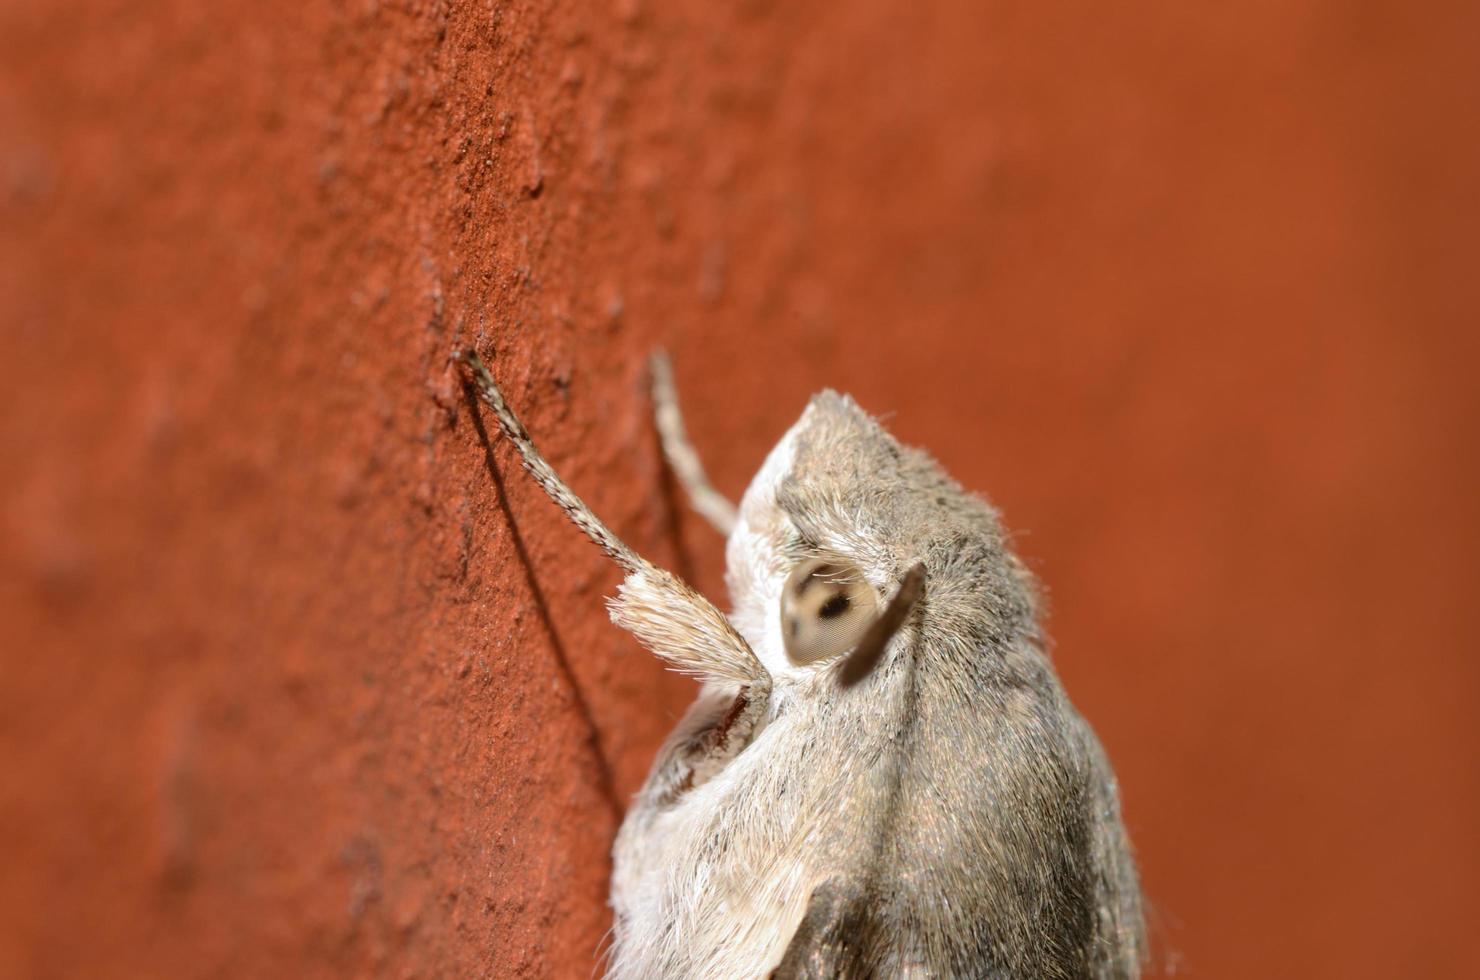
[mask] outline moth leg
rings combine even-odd
[[[690,791],[697,788],[719,773],[743,749],[750,743],[767,708],[767,703],[753,685],[707,685],[658,754],[644,794],[657,810],[667,809]]]
[[[488,369],[476,353],[469,349],[458,357],[468,369],[481,398],[494,412],[501,430],[519,452],[523,466],[567,517],[627,573],[616,597],[608,603],[613,622],[632,633],[653,652],[681,671],[704,677],[750,685],[754,695],[764,700],[769,696],[771,678],[758,658],[721,612],[676,576],[647,562],[610,530],[558,475],[538,451],[526,429],[511,410]]]
[[[672,374],[671,363],[665,351],[657,350],[650,358],[651,385],[655,422],[660,438],[665,459],[683,488],[692,508],[722,535],[728,537],[735,525],[737,518],[736,505],[710,485],[698,454],[687,436]]]

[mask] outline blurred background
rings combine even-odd
[[[0,19],[0,976],[589,976],[606,929],[610,839],[658,744],[694,692],[607,623],[600,602],[617,577],[483,433],[447,355],[467,343],[482,350],[550,459],[631,544],[722,597],[722,543],[676,504],[648,418],[643,359],[658,344],[672,351],[691,432],[720,488],[735,496],[814,389],[841,388],[998,505],[1048,592],[1057,668],[1115,762],[1152,912],[1156,977],[1476,977],[1480,603],[1476,603],[1480,160],[1480,4],[1457,2],[1164,3],[616,0],[612,2],[3,0]]]

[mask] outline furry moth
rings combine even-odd
[[[1144,949],[1140,891],[1120,813],[1115,777],[1094,734],[1068,700],[1043,649],[1031,576],[1010,550],[995,510],[951,480],[929,456],[901,445],[847,396],[821,392],[770,453],[737,508],[712,489],[685,435],[666,358],[653,358],[655,416],[665,455],[698,511],[727,537],[727,581],[734,610],[727,616],[676,577],[641,558],[598,519],[544,460],[475,352],[460,357],[528,472],[577,526],[619,564],[627,576],[609,605],[612,619],[673,667],[702,679],[702,692],[662,748],[613,848],[611,978],[861,978],[865,977],[1136,978]]]

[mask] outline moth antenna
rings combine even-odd
[[[457,357],[469,370],[481,398],[494,412],[501,430],[519,451],[523,467],[575,524],[628,574],[608,608],[614,622],[634,635],[651,650],[679,670],[696,676],[755,685],[755,694],[763,703],[770,690],[770,675],[743,638],[719,610],[675,576],[645,561],[610,530],[558,475],[537,450],[530,435],[508,405],[489,370],[475,351],[468,349]]]
[[[906,572],[897,591],[885,609],[870,625],[859,643],[841,664],[837,677],[839,685],[844,688],[852,687],[870,674],[878,665],[889,642],[906,620],[922,595],[926,571],[924,564],[918,562]]]
[[[594,512],[570,489],[538,451],[526,429],[508,405],[487,367],[475,351],[467,349],[458,358],[469,368],[481,398],[494,412],[501,430],[519,452],[523,467],[565,513],[572,522],[627,572],[632,574],[649,566],[596,516]]]
[[[655,424],[659,434],[664,458],[682,486],[692,508],[723,536],[728,537],[736,524],[737,512],[735,504],[715,489],[709,481],[698,454],[687,436],[673,378],[670,359],[664,350],[659,349],[652,354],[649,361]]]

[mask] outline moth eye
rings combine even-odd
[[[788,577],[781,599],[781,624],[787,657],[795,664],[801,665],[841,654],[855,646],[878,613],[878,596],[856,566],[825,559],[803,561]]]

